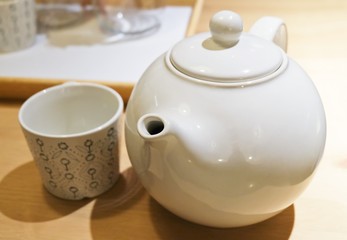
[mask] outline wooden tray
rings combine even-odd
[[[63,83],[69,80],[63,79],[54,79],[32,78],[10,77],[0,77],[0,98],[5,99],[25,99],[37,92],[48,87]],[[189,36],[195,33],[198,20],[202,8],[203,0],[164,0],[164,4],[170,6],[192,6],[192,12],[189,24],[187,28],[186,35]],[[97,82],[109,86],[119,92],[123,98],[124,102],[127,102],[132,90],[134,84],[125,82]],[[85,79],[83,82],[87,82]]]

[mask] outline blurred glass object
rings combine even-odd
[[[39,25],[42,29],[58,28],[73,24],[77,22],[82,18],[85,8],[84,4],[85,0],[44,0],[39,3],[37,9],[37,17]]]
[[[120,38],[135,38],[149,35],[157,31],[161,24],[158,15],[162,6],[162,0],[95,0],[95,4],[98,14],[98,20],[101,30],[109,37],[109,41],[116,40]]]

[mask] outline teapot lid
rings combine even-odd
[[[238,14],[230,11],[221,11],[214,15],[210,22],[210,33],[202,33],[186,39],[180,42],[173,47],[170,54],[170,61],[175,68],[186,75],[208,81],[219,82],[238,82],[263,77],[275,72],[281,65],[283,61],[283,53],[282,49],[276,46],[273,42],[248,33],[242,33],[243,26],[242,20]]]

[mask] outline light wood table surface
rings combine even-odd
[[[315,83],[321,95],[327,116],[328,134],[325,152],[317,173],[309,187],[294,204],[272,219],[247,227],[232,229],[214,229],[193,224],[174,216],[149,197],[138,181],[130,165],[123,142],[121,156],[122,175],[117,184],[107,193],[95,199],[79,201],[66,201],[55,198],[44,190],[21,131],[17,119],[18,110],[21,102],[0,100],[0,239],[29,239],[99,240],[122,239],[278,239],[347,239],[347,1],[343,0],[244,0],[240,1],[224,0],[205,0],[197,30],[198,32],[207,31],[209,19],[214,12],[223,9],[230,9],[239,13],[244,19],[245,31],[258,18],[264,15],[272,15],[282,17],[287,24],[289,33],[289,43],[288,54],[303,66]]]

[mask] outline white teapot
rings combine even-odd
[[[326,124],[324,110],[318,93],[314,85],[302,68],[285,54],[286,42],[286,28],[282,20],[272,17],[265,17],[258,20],[248,33],[242,32],[242,21],[238,14],[229,11],[222,11],[213,16],[210,22],[211,33],[201,33],[180,42],[156,60],[145,72],[135,87],[128,103],[126,112],[125,129],[127,150],[132,164],[145,188],[153,198],[170,211],[187,220],[204,225],[215,227],[233,227],[249,225],[265,220],[277,214],[292,204],[310,182],[323,153],[326,136]]]

